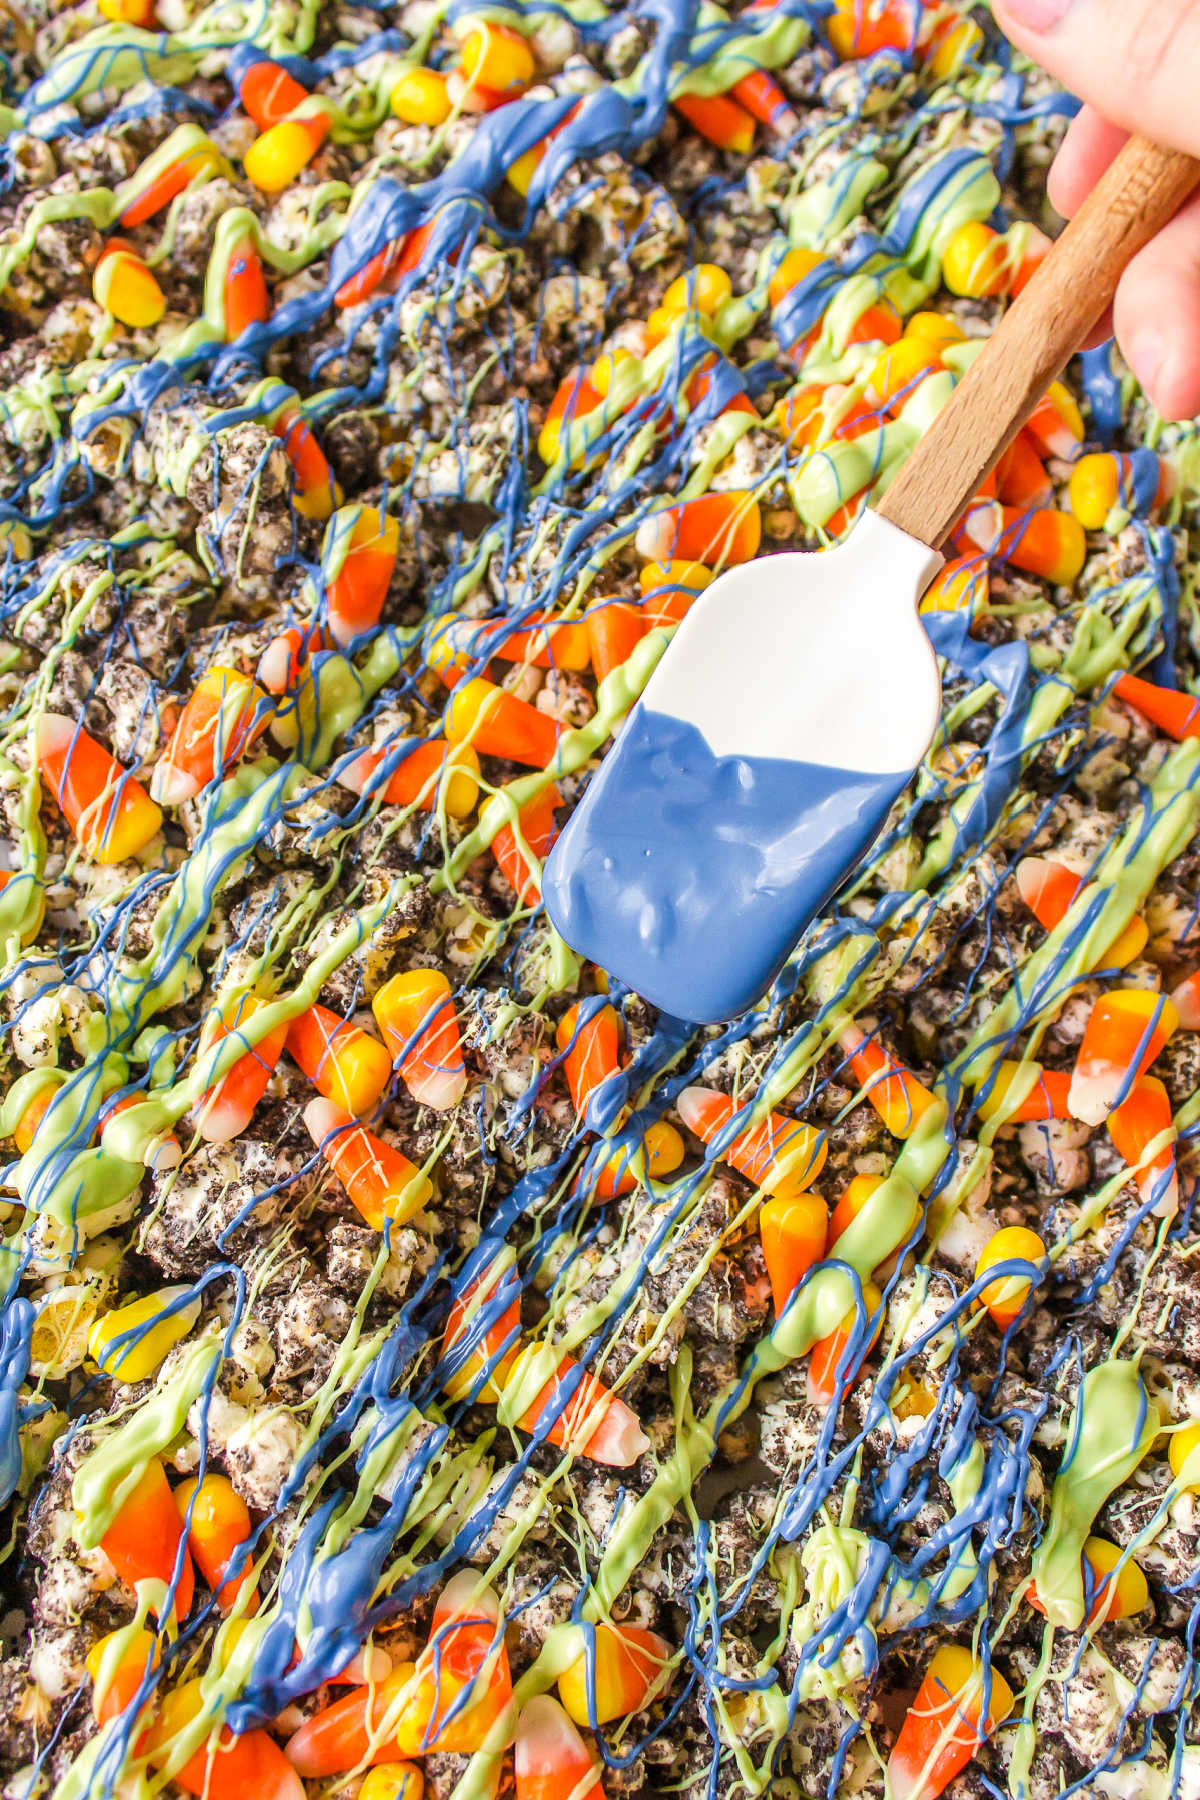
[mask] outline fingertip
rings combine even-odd
[[[1112,124],[1090,106],[1084,106],[1071,122],[1049,172],[1047,188],[1052,207],[1064,217],[1071,217],[1127,140],[1128,132]]]
[[[1114,312],[1116,333],[1128,363],[1157,410],[1167,419],[1188,419],[1200,412],[1200,199],[1191,200],[1168,226],[1131,261],[1118,286]]]

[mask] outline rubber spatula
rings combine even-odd
[[[897,478],[841,545],[821,553],[780,554],[732,569],[712,584],[691,608],[549,858],[542,888],[550,919],[569,944],[670,1014],[697,1022],[733,1018],[763,994],[803,932],[874,841],[933,737],[940,701],[937,661],[918,617],[918,601],[943,560],[938,549],[1047,388],[1111,302],[1120,273],[1200,182],[1200,162],[1134,138],[1125,146],[968,370]]]

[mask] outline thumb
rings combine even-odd
[[[1194,153],[1200,152],[1200,109],[1196,102],[1196,73],[1200,65],[1200,7],[1192,0],[993,0],[996,20],[1012,41],[1055,76],[1068,90],[1094,105],[1104,117],[1131,132],[1141,132],[1166,146]]]

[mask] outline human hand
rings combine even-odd
[[[1200,156],[1200,0],[993,0],[996,20],[1012,41],[1086,103],[1068,131],[1049,176],[1050,201],[1061,214],[1070,218],[1131,133],[1138,132],[1164,145]],[[1134,258],[1119,282],[1112,315],[1090,339],[1098,343],[1114,329],[1125,358],[1160,413],[1176,420],[1200,413],[1200,196],[1197,192],[1164,230]]]

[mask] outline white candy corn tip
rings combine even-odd
[[[664,561],[669,559],[675,534],[675,525],[670,513],[661,513],[643,521],[636,534],[635,545],[638,554],[649,561]]]
[[[354,1685],[377,1684],[385,1680],[392,1671],[392,1659],[385,1649],[377,1646],[363,1646],[334,1679],[340,1684]]]
[[[269,643],[259,659],[256,672],[259,683],[272,694],[281,694],[286,692],[292,672],[293,646],[286,637],[277,637]]]
[[[611,1396],[603,1417],[584,1442],[582,1453],[591,1459],[615,1467],[631,1467],[650,1446],[650,1440],[643,1431],[635,1414],[617,1397]]]
[[[448,1070],[421,1068],[402,1075],[412,1097],[420,1103],[436,1111],[446,1111],[457,1105],[466,1091],[467,1079],[465,1070]]]
[[[248,1126],[251,1116],[245,1107],[225,1097],[217,1090],[203,1101],[197,1111],[197,1127],[200,1136],[205,1142],[219,1144],[232,1141]]]
[[[568,1796],[579,1785],[581,1776],[598,1773],[581,1735],[561,1705],[551,1695],[539,1695],[528,1701],[521,1710],[517,1723],[514,1762],[518,1793],[522,1782],[531,1778],[558,1775],[561,1779],[563,1796]]]
[[[1179,1192],[1176,1168],[1173,1159],[1170,1171],[1153,1169],[1143,1172],[1138,1178],[1138,1187],[1143,1204],[1152,1203],[1152,1213],[1155,1217],[1173,1219],[1179,1212]]]
[[[1127,1072],[1108,1063],[1093,1062],[1084,1070],[1077,1068],[1073,1074],[1068,1094],[1068,1108],[1072,1117],[1091,1126],[1101,1126],[1111,1111],[1126,1080]]]
[[[360,796],[366,791],[378,765],[377,757],[371,751],[364,751],[346,767],[340,771],[337,778],[341,785]]]
[[[144,1159],[145,1165],[156,1173],[163,1174],[179,1166],[182,1160],[182,1149],[178,1141],[172,1136],[168,1136],[155,1145],[148,1147]]]
[[[151,797],[161,805],[177,806],[192,798],[201,791],[202,783],[195,777],[165,757],[154,767],[149,784]]]
[[[894,1751],[886,1767],[885,1790],[887,1800],[932,1800],[937,1791],[927,1779],[922,1779],[923,1769],[912,1765],[908,1758]]]
[[[477,1572],[466,1568],[453,1575],[440,1592],[435,1609],[435,1621],[439,1623],[458,1618],[487,1619],[494,1625],[499,1622],[501,1614],[498,1598],[491,1585],[481,1581]]]
[[[303,1110],[304,1123],[315,1145],[319,1147],[333,1134],[351,1122],[348,1114],[329,1098],[319,1096],[312,1099]]]
[[[39,758],[67,750],[80,729],[77,722],[63,715],[45,713],[40,716],[35,727],[36,748]]]
[[[704,1137],[701,1127],[710,1108],[714,1091],[699,1084],[684,1089],[677,1098],[675,1104],[676,1110],[688,1130],[697,1136]]]
[[[1030,911],[1035,911],[1037,902],[1051,868],[1048,859],[1037,856],[1026,856],[1018,863],[1015,874],[1017,886],[1023,902]]]

